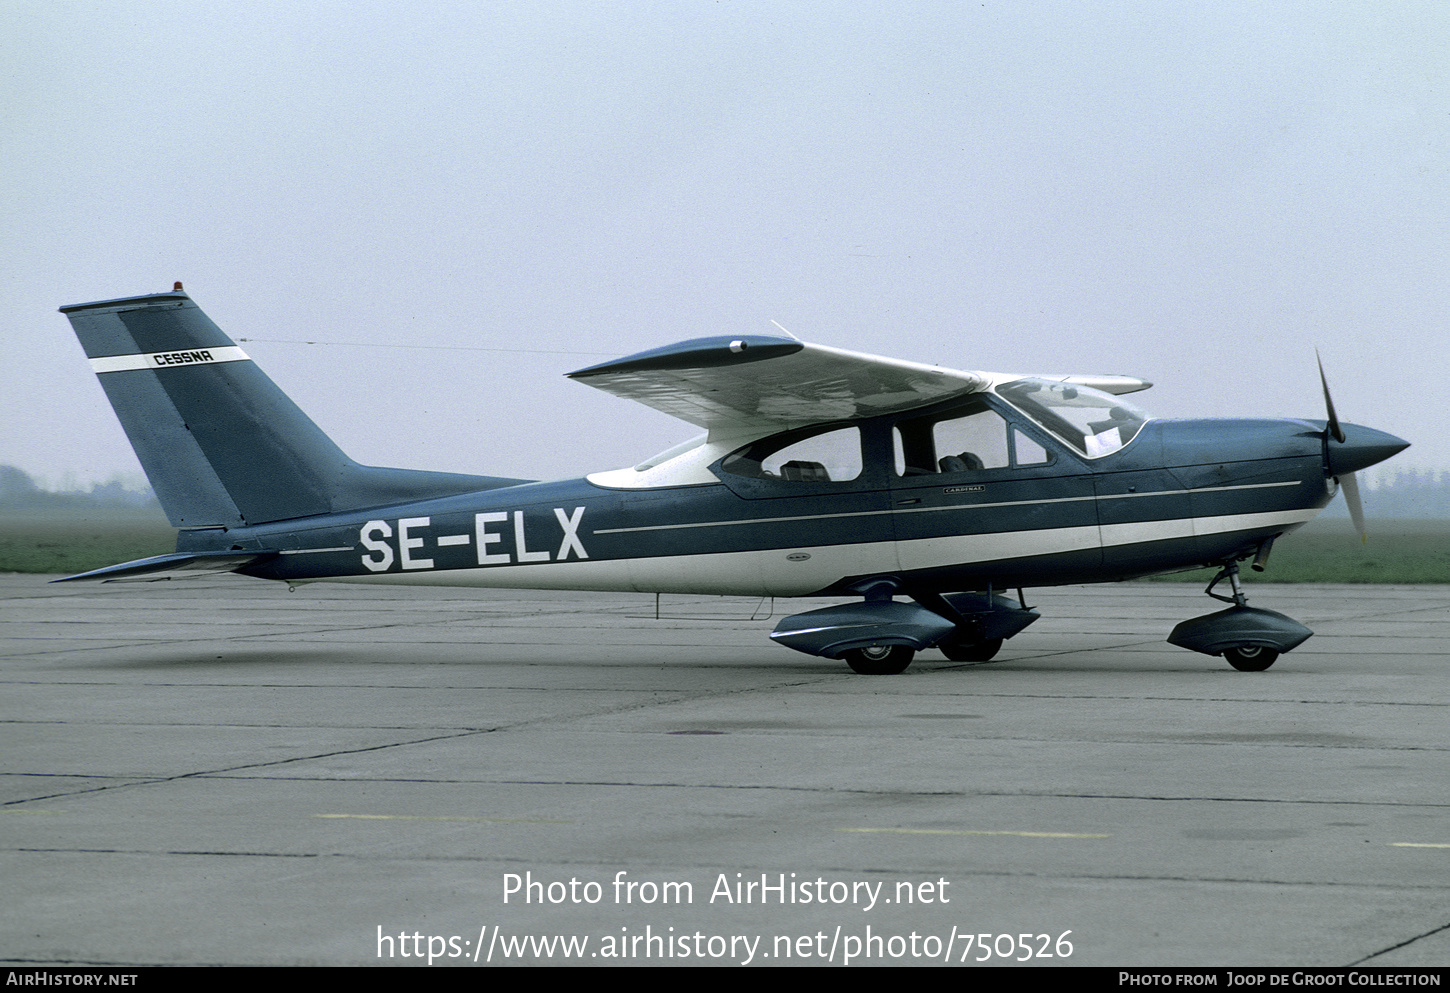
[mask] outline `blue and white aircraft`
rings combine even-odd
[[[1277,612],[1248,606],[1238,579],[1241,560],[1263,569],[1275,540],[1311,520],[1341,488],[1362,533],[1362,512],[1353,473],[1408,447],[1394,435],[1338,421],[1324,384],[1328,420],[1156,420],[1121,397],[1152,384],[1121,376],[1027,376],[945,369],[765,335],[699,338],[581,369],[570,378],[694,423],[705,433],[635,466],[557,483],[374,467],[350,460],[176,284],[172,292],[63,307],[178,536],[175,553],[104,568],[64,580],[150,579],[227,572],[290,583],[335,582],[786,597],[839,595],[852,601],[783,618],[770,638],[806,654],[844,660],[859,674],[901,673],[919,651],[935,649],[955,661],[986,661],[1040,615],[1026,604],[1024,588],[1120,580],[1205,566],[1220,567],[1206,592],[1230,607],[1177,625],[1170,642],[1258,671],[1311,636],[1309,629]],[[1212,592],[1228,578],[1232,596]]]

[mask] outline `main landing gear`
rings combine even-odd
[[[785,617],[770,635],[779,644],[814,656],[843,659],[856,674],[889,675],[904,672],[917,652],[935,646],[952,662],[987,662],[997,654],[1004,640],[1013,636],[1041,616],[1022,602],[1020,590],[1017,602],[991,592],[937,594],[911,590],[912,603],[896,602],[892,596],[902,589],[895,577],[873,577],[850,588],[864,597],[863,602],[828,607]]]
[[[948,660],[955,662],[967,662],[984,663],[992,660],[1001,649],[1003,642],[1002,637],[973,642],[943,642],[936,646]]]
[[[844,652],[842,657],[853,671],[859,674],[876,675],[893,675],[901,673],[910,665],[915,653],[912,648],[899,645],[873,645]],[[943,641],[935,645],[949,661],[981,663],[991,661],[1001,649],[1003,642],[1002,637],[980,641]]]
[[[895,675],[905,671],[913,659],[915,652],[909,647],[898,645],[873,645],[862,648],[845,651],[842,656],[852,670],[858,674],[873,675]]]
[[[1041,616],[1026,605],[1023,593],[1019,588],[1016,600],[994,593],[989,585],[987,593],[957,593],[925,598],[924,602],[956,621],[956,630],[935,645],[949,661],[967,663],[983,663],[991,661],[1000,650],[1005,640],[1010,639]]]
[[[1172,644],[1209,655],[1224,657],[1233,668],[1242,671],[1264,671],[1274,664],[1280,655],[1300,645],[1312,635],[1312,630],[1276,611],[1249,607],[1241,586],[1237,560],[1229,560],[1204,591],[1215,599],[1232,604],[1230,608],[1182,622],[1175,627],[1167,640]],[[1213,593],[1214,588],[1225,578],[1229,580],[1234,595],[1228,597]],[[1260,569],[1262,560],[1268,556],[1262,545],[1254,566]]]

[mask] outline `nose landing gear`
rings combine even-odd
[[[1282,653],[1292,650],[1310,637],[1313,632],[1302,624],[1278,612],[1248,606],[1240,582],[1237,560],[1229,560],[1205,590],[1210,597],[1232,604],[1230,608],[1182,622],[1175,627],[1167,640],[1174,645],[1213,656],[1222,656],[1236,669],[1242,671],[1262,671],[1268,669]],[[1214,593],[1214,588],[1225,578],[1229,579],[1234,594],[1230,597]]]

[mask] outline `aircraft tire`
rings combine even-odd
[[[971,643],[940,644],[937,646],[948,660],[956,662],[987,662],[992,660],[1000,650],[1004,639],[991,639],[986,641]]]
[[[914,650],[904,646],[868,646],[867,648],[848,651],[844,653],[843,658],[855,673],[870,675],[892,675],[901,673],[909,666],[914,656]]]
[[[1268,669],[1277,659],[1280,653],[1275,650],[1258,646],[1246,646],[1224,650],[1224,658],[1236,669],[1242,671],[1263,671]]]

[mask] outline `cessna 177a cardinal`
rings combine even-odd
[[[1120,376],[1026,376],[945,369],[764,335],[699,338],[582,369],[570,378],[704,427],[706,433],[633,467],[559,483],[372,467],[352,462],[177,286],[174,292],[63,307],[177,534],[176,552],[66,578],[116,580],[227,572],[297,584],[316,581],[788,597],[837,595],[852,601],[783,618],[770,637],[787,648],[845,661],[858,673],[897,673],[928,648],[956,661],[986,661],[1040,615],[1025,604],[1024,588],[1118,580],[1209,565],[1221,568],[1207,592],[1230,607],[1177,625],[1169,641],[1259,671],[1309,637],[1310,630],[1280,613],[1248,606],[1238,579],[1241,560],[1262,569],[1275,540],[1310,520],[1341,488],[1362,531],[1355,473],[1407,447],[1395,436],[1338,421],[1325,383],[1327,420],[1164,420],[1120,398],[1152,384]],[[1227,578],[1232,596],[1212,591]]]

